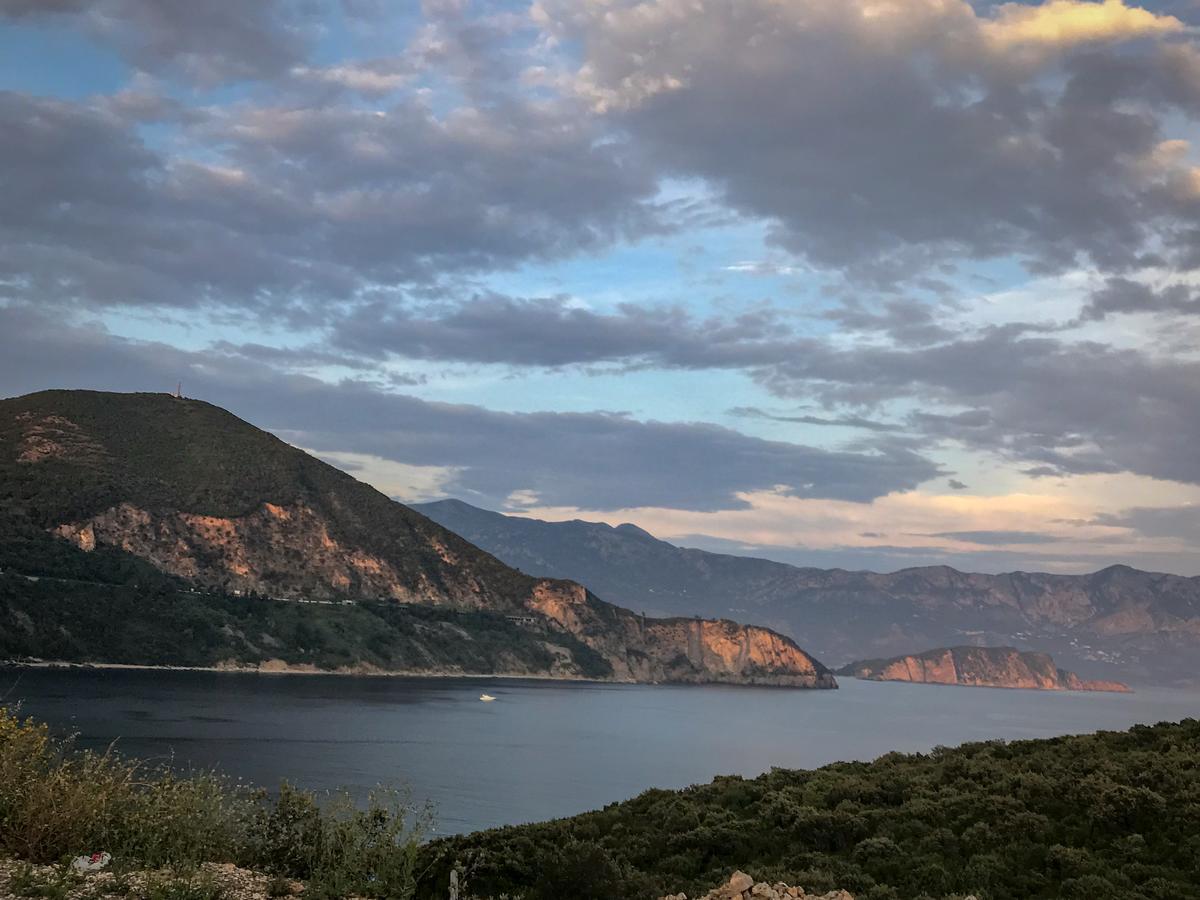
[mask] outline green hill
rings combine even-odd
[[[330,668],[479,672],[656,681],[758,683],[808,687],[836,687],[830,672],[789,640],[768,630],[724,620],[648,619],[602,601],[575,582],[525,575],[410,508],[212,404],[157,394],[51,391],[0,401],[0,565],[11,575],[0,594],[8,614],[7,656],[99,661],[211,664],[280,660]],[[274,610],[269,630],[249,630],[247,605],[301,601],[350,601],[362,609],[262,606],[251,611]],[[128,633],[154,633],[155,640],[116,642],[113,629],[94,622],[119,613]],[[398,616],[400,608],[442,610],[439,616]],[[192,623],[185,635],[172,634],[176,622]]]

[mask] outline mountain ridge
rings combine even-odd
[[[914,567],[888,573],[800,567],[776,561],[684,548],[602,523],[550,522],[482,510],[457,500],[418,504],[416,508],[525,572],[581,579],[614,601],[657,614],[721,615],[752,619],[793,637],[800,635],[812,653],[837,665],[865,657],[891,657],[935,647],[975,644],[1008,645],[1049,652],[1087,678],[1110,678],[1164,684],[1196,684],[1199,678],[1194,661],[1200,651],[1200,578],[1147,572],[1116,564],[1086,575],[1016,572],[994,575],[961,572],[948,566]]]
[[[500,614],[535,629],[560,658],[562,675],[580,674],[569,650],[554,642],[565,633],[603,656],[614,680],[747,683],[810,687],[836,687],[830,671],[787,637],[758,626],[743,626],[729,619],[648,618],[600,600],[579,583],[523,574],[423,515],[210,403],[156,394],[50,391],[0,401],[0,478],[8,565],[42,554],[50,558],[70,547],[90,560],[119,557],[123,565],[138,561],[192,585],[228,594],[282,598],[379,600]]]

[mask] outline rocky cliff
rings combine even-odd
[[[1118,682],[1085,680],[1056,666],[1049,654],[1017,650],[1011,647],[955,647],[930,650],[919,654],[853,662],[838,670],[838,674],[878,681],[899,681],[916,683],[1052,690],[1100,691],[1128,692],[1130,688]]]
[[[418,505],[421,511],[514,566],[534,574],[580,580],[608,600],[658,615],[698,615],[755,621],[802,640],[805,647],[822,659],[845,661],[866,656],[891,656],[918,647],[983,644],[1047,650],[1069,667],[1089,677],[1128,678],[1165,683],[1197,683],[1200,652],[1200,579],[1145,572],[1118,565],[1085,576],[1017,572],[997,575],[964,573],[947,567],[920,567],[886,574],[796,567],[778,562],[676,547],[634,526],[577,521],[547,522],[490,512],[454,500]]]
[[[0,402],[0,495],[8,499],[0,513],[0,537],[25,541],[31,554],[5,553],[10,564],[47,551],[35,544],[40,535],[88,556],[116,555],[142,561],[189,584],[221,592],[289,599],[373,599],[503,614],[536,632],[553,649],[558,635],[570,635],[603,656],[614,680],[754,683],[809,687],[836,687],[829,671],[790,639],[768,630],[724,621],[649,619],[599,600],[575,582],[524,575],[422,515],[336,469],[209,404],[162,395],[53,391]],[[583,674],[560,645],[555,675]],[[71,578],[87,577],[73,561]]]

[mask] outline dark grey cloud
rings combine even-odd
[[[169,389],[181,378],[189,396],[207,399],[317,452],[354,451],[414,465],[457,469],[451,486],[456,491],[497,503],[515,489],[533,490],[547,504],[604,509],[649,505],[705,510],[741,507],[735,493],[784,485],[797,496],[867,501],[889,492],[910,489],[940,473],[935,463],[906,448],[885,446],[875,453],[839,452],[749,437],[732,430],[707,424],[639,421],[614,413],[503,413],[476,406],[426,402],[359,382],[329,384],[304,375],[281,373],[262,363],[212,352],[188,352],[162,345],[123,340],[94,329],[70,328],[27,309],[0,309],[0,392],[12,395],[54,386],[125,390]]]
[[[366,304],[336,323],[331,337],[335,345],[370,356],[392,353],[411,358],[536,366],[558,366],[595,363],[642,363],[681,368],[740,367],[775,358],[786,351],[791,334],[775,310],[752,311],[730,318],[699,319],[680,306],[648,307],[625,303],[612,312],[598,312],[582,307],[566,297],[516,298],[491,293],[478,295],[461,302],[419,307],[390,303]]]
[[[1174,285],[1159,289],[1124,278],[1115,277],[1107,280],[1104,286],[1091,294],[1080,314],[1080,321],[1099,321],[1115,314],[1146,313],[1170,313],[1180,315],[1200,315],[1200,302],[1189,287],[1182,285]]]
[[[1135,507],[1113,514],[1102,514],[1084,524],[1090,524],[1126,528],[1148,538],[1176,538],[1200,547],[1200,506],[1187,505],[1174,507]]]
[[[889,300],[880,306],[865,303],[856,299],[823,314],[824,318],[836,322],[843,330],[861,332],[880,332],[887,335],[896,343],[907,345],[927,345],[941,342],[953,337],[954,333],[939,323],[930,304],[909,300]]]
[[[134,122],[89,106],[8,92],[0,95],[0,174],[7,204],[0,225],[0,272],[8,296],[41,303],[198,307],[217,305],[283,319],[321,319],[340,304],[383,286],[435,280],[455,272],[486,270],[603,247],[617,238],[660,228],[649,200],[655,189],[652,176],[625,157],[619,144],[599,145],[588,123],[542,105],[519,106],[439,119],[411,98],[379,112],[352,108],[237,108],[209,112],[187,128],[200,147],[221,147],[218,159],[202,163],[167,155],[142,143]]]
[[[863,429],[870,431],[897,431],[902,427],[896,424],[853,415],[844,415],[833,417],[826,417],[811,415],[792,415],[772,413],[757,407],[735,407],[727,411],[730,415],[741,418],[755,418],[781,422],[822,426],[843,427]]]
[[[953,490],[959,491],[968,489],[968,485],[958,479],[950,478],[947,482],[948,487]]]
[[[1051,466],[1041,465],[1043,466],[1034,466],[1020,470],[1022,474],[1032,478],[1037,478],[1060,477],[1064,474],[1061,469]]]
[[[1200,444],[1200,364],[1188,359],[1159,358],[1150,354],[1093,343],[1024,336],[1000,328],[926,348],[881,347],[831,348],[812,343],[805,352],[757,371],[761,382],[780,396],[819,398],[830,404],[876,404],[916,396],[924,406],[961,411],[954,413],[916,411],[908,420],[912,430],[931,439],[951,440],[1033,466],[1041,474],[1128,472],[1200,484],[1200,459],[1191,449]]]
[[[840,267],[883,285],[951,260],[1016,255],[1038,270],[1053,271],[1087,262],[1115,272],[1147,264],[1162,247],[1178,265],[1195,265],[1199,212],[1187,186],[1188,164],[1161,152],[1161,141],[1172,136],[1169,118],[1193,119],[1200,94],[1195,51],[1180,39],[1181,23],[1126,23],[1122,34],[1092,35],[1051,24],[1032,42],[998,20],[1022,11],[1017,3],[974,12],[968,4],[915,2],[864,11],[862,2],[781,4],[765,0],[713,7],[696,16],[682,0],[581,7],[570,0],[542,0],[536,7],[549,30],[584,47],[577,88],[648,147],[663,167],[701,177],[717,187],[732,207],[774,223],[775,243],[822,266]]]

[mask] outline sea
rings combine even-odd
[[[1036,738],[1200,717],[1200,691],[1148,687],[1132,694],[1076,693],[868,682],[842,677],[838,691],[722,686],[619,685],[541,680],[242,674],[186,671],[95,669],[12,669],[0,671],[0,704],[45,722],[86,748],[107,748],[186,770],[214,770],[274,790],[282,780],[317,791],[346,788],[360,798],[376,785],[397,787],[433,809],[435,835],[569,816],[634,796],[650,788],[680,788],[730,774],[755,776],[773,767],[810,768],[841,760],[870,760],[890,751],[919,752],[970,741]]]

